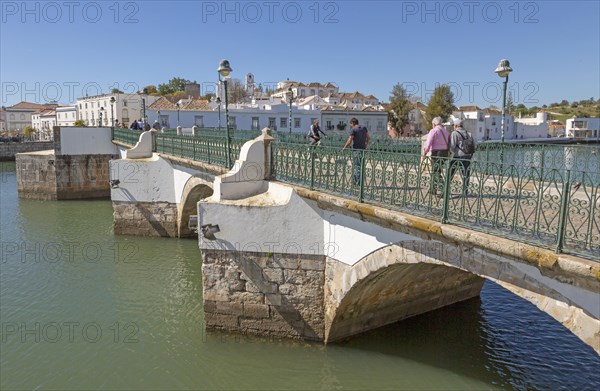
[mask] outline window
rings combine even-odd
[[[259,128],[259,117],[252,117],[251,130],[258,130]]]
[[[332,124],[331,120],[327,120],[329,121],[326,121],[326,129],[329,130],[333,129],[334,128]]]
[[[315,89],[311,89],[310,92],[311,95],[315,95]]]
[[[123,106],[126,107],[127,107],[127,100],[123,100]]]
[[[275,117],[271,117],[270,116],[269,121],[268,127],[271,129],[276,129],[276,119]]]
[[[482,133],[482,127],[479,127],[479,133]]]
[[[159,119],[159,123],[161,127],[169,128],[169,116],[167,115],[160,115]]]
[[[88,109],[88,104],[86,101],[85,106],[85,108]]]
[[[377,129],[378,131],[382,131],[384,128],[384,122],[383,120],[379,120],[378,122]]]
[[[235,116],[230,116],[229,119],[229,123],[231,129],[237,129],[236,118]]]
[[[203,116],[195,116],[194,124],[199,127],[202,128],[204,127]]]
[[[25,114],[21,114],[20,118],[21,120],[25,120]]]
[[[301,126],[301,118],[294,118],[294,128],[300,128]]]
[[[287,118],[280,118],[280,128],[287,128]]]

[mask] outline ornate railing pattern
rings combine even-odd
[[[432,158],[423,158],[417,153],[402,153],[377,150],[341,152],[341,145],[309,147],[305,139],[287,139],[276,134],[277,141],[273,145],[273,170],[278,180],[367,203],[373,204],[476,230],[511,238],[519,241],[600,260],[600,161],[597,154],[600,150],[597,146],[570,146],[505,144],[492,143],[480,144],[470,166],[469,183],[463,195],[462,167],[458,166],[453,178],[450,178],[452,159],[440,159],[441,175],[434,175]],[[213,132],[204,132],[194,136],[179,136],[156,133],[154,150],[166,154],[222,166],[226,165],[226,144],[224,135]],[[238,156],[242,145],[254,131],[247,133],[236,131],[231,140],[232,162]],[[138,140],[139,132],[115,129],[114,139],[132,145]]]

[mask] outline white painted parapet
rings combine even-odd
[[[270,155],[270,143],[273,139],[268,133],[268,129],[265,128],[262,135],[253,140],[246,142],[243,146],[241,150],[239,159],[235,163],[231,171],[215,178],[214,187],[214,199],[217,203],[222,200],[238,200],[254,196],[267,191],[268,185],[267,180],[270,174],[267,168],[270,167],[269,159]]]
[[[128,159],[143,159],[152,157],[153,151],[153,131],[144,131],[140,136],[139,140],[134,147],[126,151],[125,158]]]

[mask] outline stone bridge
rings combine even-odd
[[[202,257],[204,311],[206,328],[254,334],[332,342],[378,327],[477,296],[485,279],[496,282],[549,314],[600,353],[600,264],[598,260],[556,253],[550,250],[460,227],[275,181],[271,171],[271,137],[266,133],[244,145],[232,171],[209,164],[152,152],[152,135],[147,131],[133,149],[117,142],[121,158],[110,161],[115,233],[179,237],[197,236],[188,226],[189,216],[197,216]]]

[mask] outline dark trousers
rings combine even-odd
[[[431,180],[430,184],[429,193],[436,194],[438,189],[443,192],[444,187],[443,184],[443,178],[442,174],[444,163],[448,155],[448,150],[442,150],[438,151],[432,151],[431,154]]]
[[[357,185],[361,184],[360,183],[362,170],[363,156],[364,153],[363,150],[357,149],[358,150],[353,150],[353,175],[354,183]]]
[[[450,170],[449,177],[451,182],[457,170],[459,169],[462,176],[462,193],[465,194],[467,193],[468,189],[470,174],[470,157],[466,158],[457,157],[452,160],[450,164]]]

